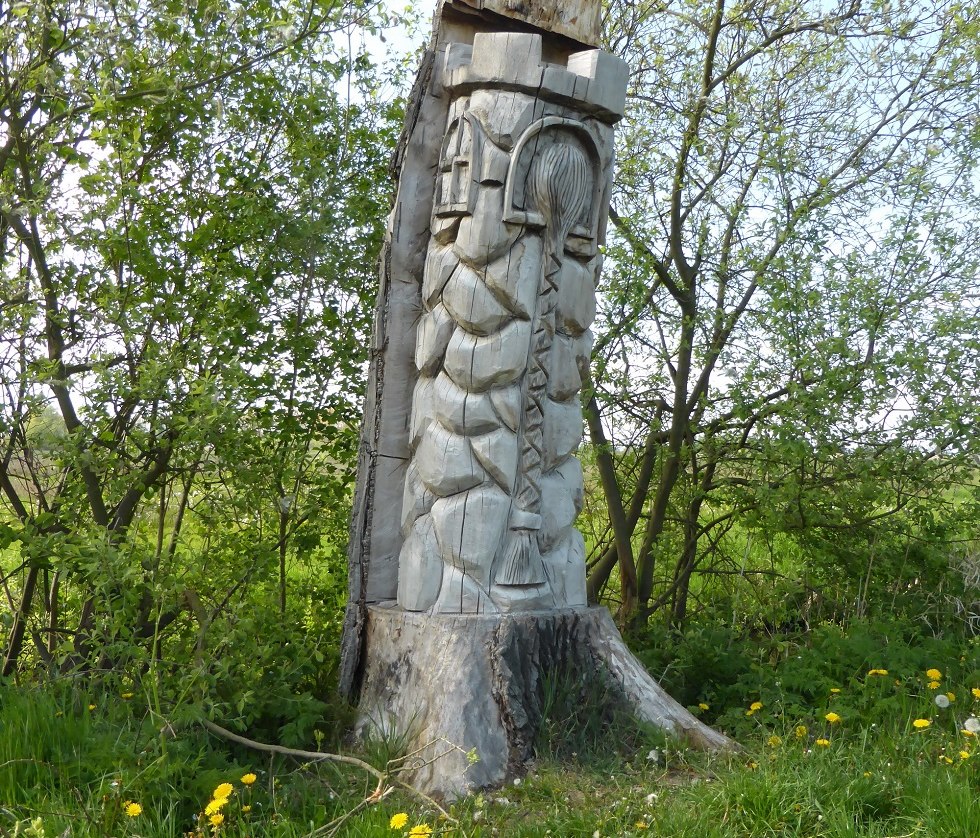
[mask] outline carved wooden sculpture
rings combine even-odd
[[[623,115],[627,69],[620,59],[587,46],[597,38],[598,3],[495,0],[442,0],[432,49],[423,65],[400,148],[400,182],[382,265],[382,280],[351,542],[351,597],[345,629],[342,687],[353,697],[360,685],[361,727],[407,735],[424,753],[415,781],[447,797],[471,787],[493,784],[521,771],[541,715],[541,678],[563,668],[614,681],[639,715],[708,748],[729,744],[666,696],[629,654],[605,610],[586,607],[584,541],[573,524],[582,502],[582,470],[574,455],[583,434],[579,392],[588,362],[613,157],[613,124]],[[442,740],[478,753],[480,761],[470,766],[458,750],[436,760]]]
[[[595,51],[571,57],[572,70],[543,66],[539,34],[478,33],[472,46],[451,43],[445,58],[445,89],[452,97],[439,163],[421,299],[424,312],[417,332],[415,361],[418,372],[410,423],[411,460],[405,481],[397,604],[406,610],[442,613],[488,613],[585,606],[584,542],[572,523],[581,506],[582,472],[573,454],[581,439],[580,370],[588,363],[599,262],[597,245],[607,202],[612,152],[611,122],[620,101],[602,104],[602,119],[586,109],[588,103],[563,104],[579,82],[621,91],[626,76],[622,63],[589,61]]]

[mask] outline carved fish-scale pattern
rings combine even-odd
[[[423,311],[415,351],[419,373],[412,409],[413,455],[402,514],[406,538],[399,559],[400,573],[428,573],[430,579],[399,582],[398,604],[405,609],[457,613],[546,608],[585,604],[584,547],[572,521],[581,508],[582,470],[572,455],[581,438],[578,364],[589,343],[587,329],[594,314],[594,301],[576,299],[583,289],[594,295],[594,261],[585,264],[565,252],[565,242],[591,195],[589,164],[576,145],[545,141],[529,166],[527,194],[544,219],[543,228],[503,222],[503,192],[498,175],[468,184],[452,167],[460,161],[445,161],[441,176],[449,191],[464,183],[449,213],[435,208],[422,288]],[[483,136],[483,160],[498,160],[510,153]],[[451,110],[450,127],[463,125],[464,103],[456,102]],[[494,138],[504,143],[519,133],[519,126]]]

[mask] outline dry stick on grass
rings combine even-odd
[[[209,731],[228,740],[249,748],[263,752],[284,755],[313,762],[326,761],[349,765],[360,769],[379,780],[374,792],[353,811],[378,802],[389,793],[391,786],[400,787],[436,809],[448,821],[455,823],[455,819],[433,799],[410,784],[398,778],[397,773],[398,769],[392,770],[392,764],[400,760],[392,760],[387,763],[385,770],[378,769],[369,763],[354,757],[343,755],[294,749],[283,746],[259,742],[234,733],[207,719],[202,719],[201,723]],[[343,817],[349,817],[352,812]]]

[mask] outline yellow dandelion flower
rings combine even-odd
[[[965,736],[969,737],[973,737],[976,735],[973,731],[964,728],[960,732]]]
[[[830,743],[829,739],[824,738],[820,738],[814,741],[816,746],[823,747],[829,747]]]
[[[120,697],[124,700],[128,700],[132,698],[133,698],[134,693],[130,692],[123,692]]]
[[[425,838],[432,835],[432,829],[427,823],[422,823],[415,826],[409,831],[409,836],[414,836],[420,838]]]
[[[698,704],[699,709],[703,711],[707,711],[709,709],[709,705],[706,703],[702,702]]]
[[[770,746],[775,748],[782,744],[782,738],[774,734],[769,737],[767,741]]]
[[[923,730],[931,726],[931,720],[920,718],[913,721],[913,727],[919,730]]]
[[[830,693],[833,694],[839,694],[841,691],[841,689],[836,687],[830,689]]]
[[[91,702],[88,706],[88,710],[93,712],[96,708],[96,704],[92,703]]]
[[[233,784],[225,782],[219,785],[214,791],[212,795],[214,799],[227,798],[233,793]]]
[[[249,786],[255,783],[258,777],[253,773],[249,772],[244,775],[240,778],[240,782],[244,785]]]
[[[938,680],[934,680],[927,683],[927,686],[929,689],[936,690],[941,686],[941,682],[937,681]]]
[[[949,758],[951,757],[945,755],[941,755],[939,759],[942,763],[943,762],[947,764],[952,764],[953,762],[952,758]]]
[[[808,734],[808,730],[806,726],[801,724],[796,727],[794,731],[796,738],[801,739],[805,738]]]
[[[834,712],[830,712],[825,715],[825,719],[832,724],[836,724],[840,722],[842,717]]]
[[[925,674],[928,679],[932,681],[936,681],[942,679],[942,674],[940,670],[933,668],[929,668],[931,669],[926,670]]]
[[[249,813],[253,807],[249,804],[241,806],[241,811],[244,813]]]
[[[400,830],[405,826],[408,820],[408,815],[402,811],[393,815],[392,816],[389,822],[389,827],[393,830]]]
[[[879,676],[886,676],[889,674],[887,669],[871,669],[868,673],[868,677]]]
[[[980,688],[975,687],[970,690],[972,694],[975,699],[980,700]]]
[[[139,803],[131,801],[126,801],[124,804],[124,812],[129,817],[137,817],[143,812],[143,808]]]
[[[969,758],[970,756],[970,752],[963,750],[962,750],[958,752],[961,760],[965,760]]]
[[[750,706],[751,711],[760,711],[763,707],[763,703],[760,701],[754,701]]]
[[[223,823],[225,819],[224,815],[220,813],[217,813],[210,816],[209,820],[210,824],[214,827],[219,827]]]
[[[215,798],[208,803],[204,810],[205,815],[209,816],[218,813],[224,806],[228,804],[229,800],[227,797],[221,797],[219,798]]]
[[[947,699],[951,702],[951,703],[956,701],[956,696],[954,692],[950,691],[945,694]]]
[[[755,711],[751,709],[745,711],[745,715],[750,718],[753,714],[754,716]]]
[[[639,830],[644,830],[648,829],[648,823],[642,820],[635,821],[635,828]]]

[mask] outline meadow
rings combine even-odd
[[[742,751],[724,754],[696,753],[626,718],[602,717],[602,696],[577,694],[575,685],[564,685],[540,734],[537,758],[527,774],[501,789],[475,793],[442,809],[353,767],[256,752],[213,737],[199,724],[190,708],[158,705],[150,680],[111,691],[66,680],[35,688],[2,687],[0,702],[0,835],[36,838],[134,836],[149,838],[369,836],[690,836],[909,837],[974,838],[980,831],[976,792],[980,778],[980,643],[964,634],[948,638],[909,631],[855,620],[849,628],[827,624],[792,639],[729,636],[727,654],[743,667],[729,682],[706,680],[698,685],[703,693],[691,709],[736,737]],[[397,743],[367,743],[353,753],[383,769]],[[690,643],[674,647],[673,689],[684,692],[684,656],[698,654]],[[339,732],[317,729],[314,737],[326,751]],[[642,657],[642,636],[632,638]]]

